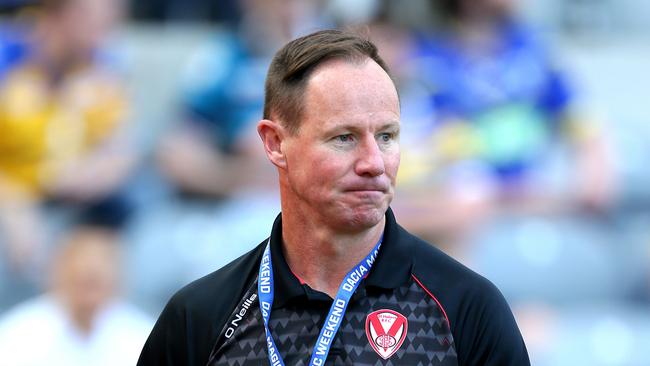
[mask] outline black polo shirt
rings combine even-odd
[[[410,234],[398,225],[390,209],[387,213],[382,247],[368,276],[364,279],[350,301],[339,330],[334,338],[326,365],[530,365],[526,348],[508,305],[494,285],[427,243]],[[253,250],[219,270],[187,286],[174,295],[163,311],[143,349],[138,365],[268,365],[266,340],[257,294],[257,275],[266,240]],[[270,239],[275,283],[275,296],[269,326],[277,347],[287,365],[308,365],[317,338],[332,303],[331,297],[301,282],[290,270],[282,253],[281,215],[274,223]]]

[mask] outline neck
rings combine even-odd
[[[84,337],[88,337],[92,332],[95,319],[98,312],[98,308],[93,306],[75,304],[63,291],[58,291],[54,293],[59,299],[61,305],[63,305],[67,312],[70,320],[75,329]]]
[[[283,210],[282,222],[283,244],[283,253],[291,270],[313,289],[324,292],[334,298],[345,275],[368,254],[379,240],[383,232],[385,217],[375,226],[355,232],[340,233],[315,220],[308,220],[309,215],[293,214],[288,211]]]
[[[94,318],[94,312],[74,312],[70,315],[72,315],[72,320],[75,326],[79,331],[82,335],[87,336],[91,335]]]

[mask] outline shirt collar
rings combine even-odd
[[[400,240],[401,229],[397,223],[390,207],[386,213],[386,219],[382,244],[374,264],[365,282],[365,286],[369,286],[387,289],[397,288],[408,280],[412,271],[413,260],[404,240]],[[270,237],[270,247],[274,276],[274,308],[282,307],[294,298],[301,297],[313,298],[313,290],[299,280],[292,272],[287,263],[282,250],[282,221],[280,213],[275,220]]]
[[[386,220],[382,244],[375,262],[366,280],[366,286],[370,286],[388,289],[395,289],[408,281],[412,272],[413,263],[413,259],[406,240],[402,239],[403,230],[397,223],[394,215],[390,207],[386,213]]]
[[[283,307],[287,302],[294,298],[306,296],[306,292],[305,285],[301,284],[300,280],[293,274],[286,261],[282,248],[282,218],[280,213],[276,218],[274,222],[270,238],[270,250],[273,269],[274,289],[274,297],[273,308]]]

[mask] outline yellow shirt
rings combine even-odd
[[[70,73],[54,88],[50,86],[47,76],[44,72],[33,65],[26,64],[10,71],[0,85],[0,174],[4,180],[16,185],[37,196],[41,193],[44,185],[56,178],[64,167],[87,154],[112,134],[125,115],[126,99],[121,85],[116,78],[93,68],[88,68]]]

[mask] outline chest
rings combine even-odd
[[[315,344],[322,327],[328,328],[327,316],[330,304],[325,302],[297,301],[272,311],[269,326],[274,341],[286,365],[308,365],[312,352],[318,352],[329,346],[329,353],[325,365],[457,365],[457,358],[453,338],[446,319],[436,303],[413,283],[393,290],[367,291],[364,295],[353,298],[344,314],[340,327],[329,345]],[[241,304],[235,310],[216,345],[210,365],[261,365],[269,363],[266,339],[259,303],[255,299],[243,312]]]

